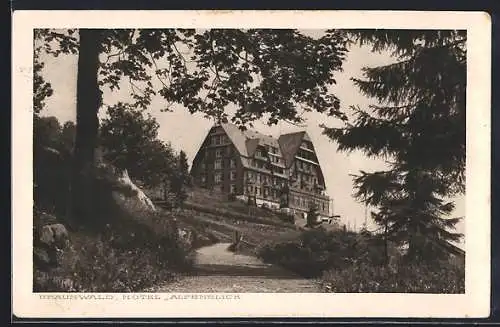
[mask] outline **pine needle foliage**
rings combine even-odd
[[[392,64],[376,67],[364,67],[363,78],[351,78],[362,94],[376,100],[377,104],[363,108],[351,106],[352,119],[339,129],[323,126],[324,133],[337,143],[341,152],[361,151],[370,157],[383,158],[388,162],[389,169],[385,171],[369,172],[362,171],[354,177],[355,197],[366,204],[378,208],[377,212],[372,213],[372,217],[377,224],[385,227],[385,231],[392,240],[408,246],[408,259],[422,261],[439,258],[452,251],[448,241],[458,241],[463,235],[454,232],[454,227],[460,218],[446,218],[454,210],[454,203],[444,200],[465,192],[465,157],[466,31],[370,30],[347,31],[353,43],[372,46],[372,51],[388,51],[396,61]]]

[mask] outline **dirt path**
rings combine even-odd
[[[197,251],[195,271],[192,275],[180,277],[174,282],[160,287],[154,292],[183,292],[187,293],[202,292],[240,292],[261,293],[265,292],[314,293],[322,292],[314,281],[305,279],[281,268],[273,265],[265,264],[255,257],[233,253],[227,250],[230,243],[220,243],[201,248]]]

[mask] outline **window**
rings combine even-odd
[[[215,169],[222,169],[222,161],[221,159],[217,159],[216,161],[215,159]]]
[[[215,154],[217,159],[218,158],[219,158],[223,156],[223,150],[221,149],[216,149]]]
[[[236,168],[236,160],[234,159],[230,159],[230,168]]]
[[[259,195],[260,197],[261,191],[260,187],[256,187],[255,189],[255,193],[258,197]]]
[[[214,175],[215,181],[216,185],[217,184],[222,182],[222,173],[217,173]]]
[[[200,167],[202,170],[206,169],[206,165],[205,162],[202,162],[200,166]]]
[[[236,180],[237,176],[237,175],[236,171],[231,171],[230,174],[230,180]]]
[[[322,210],[325,211],[325,204],[323,201],[322,206]]]
[[[263,195],[264,197],[268,197],[269,194],[268,189],[267,187],[264,187],[263,191]]]
[[[261,175],[258,173],[256,173],[256,179],[257,183],[260,183],[261,181]]]
[[[205,183],[206,181],[206,176],[205,175],[201,175],[201,183]]]
[[[211,144],[214,145],[219,145],[220,143],[220,137],[219,135],[215,135],[213,136],[212,136],[211,140]]]
[[[236,192],[236,186],[235,184],[231,184],[230,187],[230,193],[235,194]]]

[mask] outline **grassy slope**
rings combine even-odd
[[[265,209],[254,207],[248,207],[246,204],[239,201],[231,201],[227,200],[227,196],[219,193],[211,193],[207,190],[195,188],[189,191],[189,196],[183,209],[177,211],[174,215],[179,223],[193,228],[207,235],[215,236],[221,242],[231,242],[235,231],[240,231],[243,235],[244,246],[243,251],[249,253],[254,253],[256,247],[271,240],[277,241],[297,238],[301,230],[294,225],[282,222],[278,216],[271,211]]]

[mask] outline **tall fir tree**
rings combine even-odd
[[[189,166],[187,156],[186,154],[182,149],[179,153],[179,170],[182,177],[182,183],[186,186],[191,186],[191,180],[189,172]]]
[[[189,186],[189,168],[187,160],[187,156],[185,152],[181,150],[177,159],[177,166],[176,171],[172,174],[171,183],[170,182],[172,192],[175,194],[176,200],[176,205],[181,206],[188,197],[187,192],[187,186]]]
[[[379,104],[365,108],[351,107],[354,119],[341,128],[329,128],[324,126],[324,133],[337,142],[340,150],[345,151],[361,150],[369,156],[383,158],[388,161],[389,169],[385,171],[364,172],[354,177],[357,198],[366,204],[380,209],[372,215],[376,223],[383,227],[389,238],[399,243],[408,245],[408,258],[420,262],[441,257],[454,249],[448,241],[458,241],[462,235],[453,231],[459,218],[445,218],[454,210],[454,202],[445,202],[445,199],[464,192],[465,180],[465,101],[466,79],[466,31],[364,30],[348,32],[355,42],[371,45],[373,51],[389,50],[397,62],[384,66],[363,68],[364,79],[352,79],[364,95],[376,99]]]

